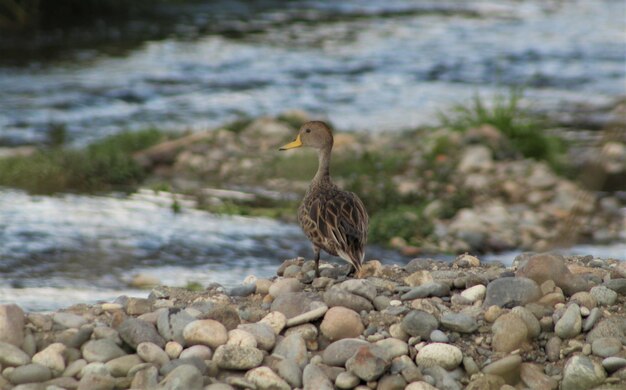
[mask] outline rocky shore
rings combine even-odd
[[[403,267],[372,260],[365,265],[365,279],[346,278],[347,266],[323,263],[320,277],[314,277],[313,262],[299,258],[285,261],[271,280],[249,276],[238,286],[227,289],[215,283],[198,292],[162,286],[154,288],[147,298],[122,297],[94,305],[76,305],[54,313],[24,313],[16,304],[0,305],[0,389],[26,390],[97,389],[322,389],[558,389],[626,389],[626,263],[592,256],[566,257],[549,254],[522,254],[507,268],[498,263],[481,263],[478,258],[462,254],[452,264],[418,257]]]

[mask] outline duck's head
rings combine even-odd
[[[300,128],[297,136],[294,141],[283,146],[279,149],[280,151],[306,146],[318,149],[323,149],[332,147],[333,143],[333,136],[330,127],[325,123],[321,121],[312,121],[304,123]]]

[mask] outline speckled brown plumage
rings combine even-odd
[[[302,146],[309,146],[318,149],[319,157],[318,170],[298,210],[298,220],[305,234],[312,243],[314,248],[317,274],[320,254],[321,249],[328,253],[340,257],[352,265],[358,275],[364,258],[364,248],[367,240],[368,216],[363,204],[356,194],[339,189],[331,180],[329,171],[330,157],[333,144],[333,139],[331,130],[324,122],[314,121],[303,124],[295,141],[284,146],[281,150],[285,150]]]

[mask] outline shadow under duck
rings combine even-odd
[[[319,262],[321,250],[341,258],[351,264],[358,278],[364,258],[364,248],[367,240],[368,220],[368,215],[362,202],[356,194],[339,189],[332,181],[330,175],[330,161],[333,144],[333,135],[331,129],[326,123],[319,121],[311,121],[302,125],[295,140],[281,147],[281,151],[305,146],[317,149],[319,161],[318,169],[298,209],[298,218],[300,226],[305,234],[312,243],[315,256],[315,266],[316,276],[319,276]]]

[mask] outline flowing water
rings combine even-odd
[[[201,129],[244,116],[272,115],[296,107],[330,119],[338,128],[357,131],[396,130],[435,122],[437,111],[480,92],[485,95],[523,85],[526,98],[538,110],[557,111],[572,104],[603,105],[626,95],[624,2],[620,0],[434,1],[395,0],[380,2],[314,0],[310,1],[216,1],[180,7],[180,16],[165,36],[126,45],[91,48],[73,47],[57,50],[53,57],[11,58],[0,53],[0,143],[14,145],[43,142],[53,126],[64,126],[71,142],[79,146],[122,130],[155,126],[165,129]],[[142,295],[146,292],[126,289],[130,278],[137,273],[152,275],[169,285],[216,281],[232,286],[248,274],[270,276],[282,259],[311,253],[298,227],[263,219],[219,216],[187,209],[175,215],[170,208],[135,196],[30,196],[18,191],[0,188],[0,302],[17,302],[32,310],[49,310],[76,302],[109,299],[123,293]],[[620,244],[605,248],[587,247],[575,250],[625,259],[626,248]],[[407,261],[397,254],[372,247],[370,253],[389,262]],[[516,254],[504,254],[493,258],[509,263]]]

